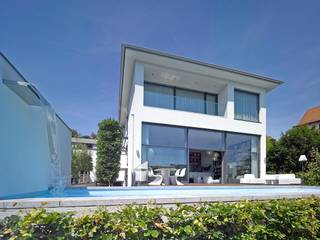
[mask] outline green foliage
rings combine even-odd
[[[300,155],[306,155],[309,160],[311,156],[311,152],[312,148],[320,148],[320,131],[316,129],[305,126],[299,126],[288,130],[286,133],[281,136],[279,140],[271,140],[267,141],[267,168],[268,172],[284,173],[293,172],[299,172],[301,169],[301,164],[298,160]]]
[[[82,144],[78,144],[72,147],[72,176],[74,179],[78,179],[79,173],[82,172],[88,172],[92,170],[93,169],[92,158],[86,146]]]
[[[303,180],[303,183],[307,185],[320,185],[320,153],[318,149],[314,148],[313,148],[310,155],[310,160],[311,161],[307,162],[307,171],[303,173],[301,173],[301,176]]]
[[[122,142],[122,134],[123,130],[118,121],[111,119],[100,121],[99,125],[99,129],[97,135],[97,160],[96,173],[98,182],[108,184],[114,183],[117,179],[120,168],[120,161]]]
[[[72,137],[80,137],[80,135],[77,130],[73,129],[72,130]]]
[[[253,239],[270,239],[274,240],[281,239],[320,239],[320,198],[306,198],[306,199],[261,201],[230,203],[206,203],[195,205],[179,205],[173,208],[167,208],[156,206],[128,206],[119,211],[111,212],[101,208],[91,215],[76,216],[69,213],[48,212],[36,209],[24,216],[6,218],[0,222],[0,239],[119,239],[220,239],[246,240]]]

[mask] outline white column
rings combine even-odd
[[[260,142],[260,174],[261,178],[264,178],[266,174],[266,115],[265,96],[265,92],[263,91],[264,92],[260,92],[259,99],[260,108],[259,115],[259,120],[263,126],[263,134],[261,135]]]
[[[227,98],[226,113],[226,117],[230,119],[234,119],[234,87],[232,83],[228,83],[227,88]]]
[[[132,177],[134,168],[138,166],[141,162],[141,125],[142,127],[141,117],[143,105],[143,99],[144,91],[143,87],[144,77],[144,66],[140,63],[135,63],[133,80],[132,87],[131,95],[130,111],[128,118],[128,186],[132,186],[133,181]]]

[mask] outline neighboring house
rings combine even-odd
[[[82,144],[86,146],[91,156],[92,160],[93,169],[94,170],[90,171],[90,182],[96,182],[96,139],[85,138],[79,137],[72,137],[72,145]]]
[[[148,168],[167,168],[178,169],[187,168],[185,182],[200,182],[210,175],[223,183],[239,182],[239,178],[245,174],[252,173],[258,178],[264,178],[266,174],[266,112],[265,95],[282,83],[281,81],[244,72],[197,61],[186,58],[129,45],[122,45],[120,96],[119,101],[119,120],[125,126],[127,139],[128,186],[134,185],[136,176],[141,165],[148,165]]]
[[[318,107],[311,108],[306,111],[303,116],[300,120],[299,124],[297,125],[306,125],[311,127],[315,127],[316,129],[320,129],[320,106],[316,106]]]
[[[73,145],[80,144],[85,144],[88,149],[91,155],[92,159],[93,169],[90,173],[90,180],[91,182],[95,182],[97,181],[96,176],[96,170],[97,150],[97,140],[95,139],[77,137],[73,137],[72,139],[72,143]],[[124,184],[126,184],[126,178],[127,166],[126,157],[124,157],[124,152],[126,151],[122,151],[122,153],[120,161],[120,167],[121,169],[118,177],[117,182]]]
[[[1,52],[0,55],[0,151],[0,197],[25,193],[48,190],[48,188],[58,189],[70,184],[71,168],[71,130],[54,111],[50,105],[35,87],[28,82],[24,78]]]

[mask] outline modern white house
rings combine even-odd
[[[55,112],[51,106],[36,88],[26,80],[0,51],[0,161],[0,197],[42,191],[50,189],[54,191],[61,189],[70,184],[71,170],[71,130]]]
[[[141,166],[146,166],[154,172],[166,169],[174,173],[178,169],[186,169],[180,180],[191,183],[205,183],[210,176],[215,182],[226,183],[239,183],[245,174],[252,176],[257,179],[264,179],[266,175],[266,109],[265,98],[267,93],[282,83],[281,81],[249,73],[210,64],[190,59],[130,45],[122,45],[119,108],[119,120],[125,126],[127,141],[127,146],[128,186],[136,185],[141,177]]]

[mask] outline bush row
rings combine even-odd
[[[195,205],[178,205],[173,208],[166,208],[159,206],[126,206],[121,211],[110,212],[105,209],[99,209],[95,213],[79,216],[69,213],[48,212],[43,209],[35,209],[26,215],[8,217],[0,222],[0,239],[309,239],[320,239],[320,198],[305,198],[307,199],[259,201],[231,203],[206,203]]]

